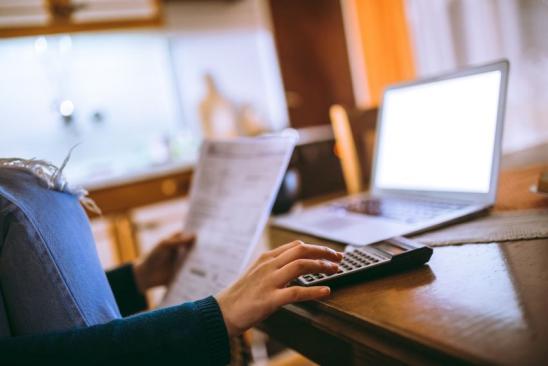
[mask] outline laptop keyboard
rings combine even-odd
[[[397,198],[363,198],[348,203],[338,204],[338,208],[342,208],[351,212],[359,213],[372,216],[377,216],[389,218],[408,223],[416,223],[429,220],[465,207],[465,204],[443,202],[439,201],[417,200],[409,200]]]

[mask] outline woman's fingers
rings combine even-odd
[[[279,247],[269,251],[263,252],[259,258],[248,268],[250,269],[254,269],[261,265],[262,264],[275,258],[282,253],[295,246],[296,246],[303,243],[302,242],[298,240],[284,244]]]
[[[333,274],[338,271],[338,264],[326,260],[318,259],[299,259],[290,263],[279,269],[273,274],[274,280],[277,286],[284,286],[289,282],[301,275],[312,273],[318,273]]]
[[[277,257],[284,252],[296,246],[303,244],[303,242],[299,240],[295,240],[295,241],[290,242],[280,246],[272,250],[263,253],[263,254],[259,260],[260,261],[270,260],[275,258]]]
[[[299,302],[320,299],[330,295],[331,291],[329,287],[325,286],[301,287],[303,286],[293,286],[278,290],[277,296],[277,302],[279,306],[283,306],[295,302]]]
[[[327,247],[300,243],[283,252],[273,260],[275,267],[280,268],[298,259],[323,259],[335,262],[339,262],[343,259],[343,254]]]
[[[296,240],[289,243],[283,245],[270,251],[269,252],[269,253],[273,259],[274,258],[278,256],[284,252],[296,246],[304,244],[301,240]]]

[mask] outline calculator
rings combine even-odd
[[[339,265],[339,271],[334,274],[326,274],[320,273],[303,275],[298,277],[296,281],[298,285],[309,286],[322,285],[327,284],[331,285],[346,282],[354,281],[367,275],[391,270],[395,271],[421,265],[427,262],[431,257],[433,253],[432,248],[421,244],[415,241],[402,237],[396,237],[391,239],[361,247],[346,246],[345,253],[343,259]]]

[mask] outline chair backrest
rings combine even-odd
[[[120,317],[117,305],[98,258],[88,219],[75,196],[49,189],[37,178],[29,172],[4,167],[0,169],[0,290],[2,303],[0,307],[0,335],[22,335],[48,332],[103,323]]]
[[[340,158],[347,191],[350,195],[363,191],[365,187],[369,184],[372,162],[375,137],[375,133],[378,110],[377,108],[373,108],[365,110],[351,109],[338,105],[333,105],[330,109],[330,118],[335,137],[337,151]]]

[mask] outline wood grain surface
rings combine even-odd
[[[288,306],[279,311],[261,325],[262,329],[278,340],[320,364],[346,365],[379,364],[470,364],[547,365],[548,360],[548,240],[537,240],[442,247],[435,248],[433,257],[427,265],[411,270],[375,278],[335,289],[330,299]],[[548,200],[528,192],[529,185],[535,182],[539,171],[546,168],[543,154],[534,155],[524,164],[506,165],[500,180],[500,189],[496,208],[502,210],[548,207]],[[326,241],[272,228],[270,238],[274,246],[298,237],[310,242],[321,243]]]

